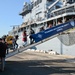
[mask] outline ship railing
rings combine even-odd
[[[38,21],[42,20],[42,17],[39,17],[39,19],[38,17],[36,21]]]
[[[75,13],[75,5],[71,5],[73,6],[67,7],[63,8],[65,7],[55,10],[53,10],[50,15],[50,17],[52,17],[64,14],[65,13]]]
[[[22,12],[21,10],[20,15],[22,15],[24,13],[30,12],[32,9],[33,8],[32,5],[29,4],[29,5],[23,7]]]
[[[70,9],[71,10],[67,9],[65,10],[59,11],[53,14],[56,16],[59,15],[66,13],[71,13],[72,12],[73,14],[74,10]]]
[[[58,2],[60,1],[58,0],[56,0],[53,4],[48,7],[48,9],[50,9]]]
[[[27,6],[23,8],[23,11],[27,11],[33,9],[29,6],[30,7]]]

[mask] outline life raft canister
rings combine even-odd
[[[7,44],[12,44],[13,43],[12,39],[13,41],[13,36],[7,36],[5,40],[6,40]]]

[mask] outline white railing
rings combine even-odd
[[[51,9],[56,3],[60,1],[61,0],[56,0],[53,4],[48,7],[48,9]]]

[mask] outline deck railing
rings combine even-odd
[[[52,15],[49,17],[52,17],[64,14],[65,13],[73,13],[74,12],[75,14],[75,7],[73,6],[66,8],[53,12],[49,15]]]

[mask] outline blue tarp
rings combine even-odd
[[[31,37],[35,40],[33,41],[38,42],[42,40],[52,36],[59,33],[72,28],[75,27],[75,21],[73,20],[74,21],[67,22],[56,26],[45,30],[35,34],[31,35]]]

